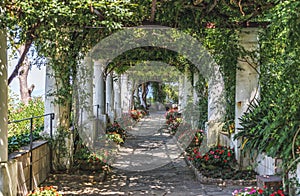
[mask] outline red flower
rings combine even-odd
[[[278,190],[277,192],[280,196],[284,196],[284,195],[282,190]]]
[[[204,157],[207,162],[209,160],[209,156],[205,155],[207,156]]]
[[[229,152],[227,154],[229,158],[231,155],[231,153]]]
[[[264,190],[260,189],[258,190],[259,194],[262,194],[264,192],[262,191]]]

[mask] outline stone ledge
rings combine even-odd
[[[196,178],[199,181],[203,184],[215,184],[219,186],[249,186],[256,185],[257,181],[258,180],[233,180],[227,179],[213,178],[209,178],[202,175],[198,170],[188,159],[186,155],[186,153],[184,153],[184,157],[187,164],[192,170],[193,171]]]
[[[30,144],[22,147],[21,147],[19,151],[17,151],[10,153],[8,158],[9,160],[14,159],[23,155],[24,154],[28,153],[30,150]],[[48,141],[42,140],[36,140],[38,141],[33,141],[32,150],[33,150],[39,147],[48,143]]]

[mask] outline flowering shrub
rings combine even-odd
[[[249,195],[254,196],[284,196],[284,194],[282,190],[279,190],[275,191],[271,189],[269,189],[263,188],[265,189],[250,187],[252,188],[246,188],[238,190],[236,190],[231,194],[234,196],[245,196]]]
[[[231,163],[236,162],[234,154],[234,150],[228,147],[219,145],[210,149],[209,151],[202,156],[199,151],[199,148],[194,148],[193,152],[190,156],[189,159],[197,163],[197,166],[199,163],[203,163],[206,165],[212,165],[221,167],[225,167],[230,165]]]
[[[27,196],[38,196],[42,195],[53,196],[60,196],[63,194],[58,193],[56,189],[54,188],[52,187],[54,186],[44,186],[46,187],[41,187],[37,188],[33,191],[28,194]]]
[[[174,134],[177,130],[177,129],[182,121],[181,117],[180,119],[180,114],[179,114],[177,109],[171,109],[167,111],[165,115],[166,119],[166,123],[171,132],[172,133]]]
[[[106,130],[107,135],[106,133],[107,138],[119,144],[123,144],[125,140],[126,136],[126,131],[118,124],[119,123],[115,121],[113,124],[108,125],[108,126]]]
[[[139,120],[146,115],[146,111],[145,111],[141,109],[136,109],[138,110],[131,110],[130,114],[133,119],[137,121]]]
[[[108,133],[110,134],[106,134],[106,137],[107,139],[112,141],[118,144],[124,144],[125,137],[124,139],[123,139],[120,134],[116,133]]]
[[[97,154],[93,153],[89,155],[88,160],[87,160],[89,165],[96,165],[103,166],[103,168],[105,167],[108,159],[109,154],[106,150],[105,152],[99,155],[100,154]]]
[[[200,146],[202,143],[204,136],[204,131],[202,130],[197,130],[193,139],[192,144],[195,146]]]
[[[113,152],[114,154],[113,149],[104,149],[106,148],[101,149],[97,149],[97,152],[93,152],[89,150],[89,148],[83,144],[79,144],[76,149],[74,156],[74,165],[76,165],[79,169],[89,171],[93,171],[97,170],[98,172],[101,171],[107,171],[109,170],[109,166],[108,162],[110,162]],[[106,143],[106,140],[102,141]]]

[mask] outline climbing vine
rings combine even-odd
[[[300,138],[299,131],[300,123],[299,119],[300,113],[300,100],[299,96],[300,92],[300,63],[299,58],[300,52],[299,48],[300,42],[300,35],[295,32],[300,32],[300,24],[299,20],[300,2],[294,1],[282,1],[269,13],[269,17],[273,22],[262,32],[260,42],[261,48],[260,53],[261,59],[260,74],[261,100],[254,100],[248,112],[240,119],[242,123],[242,131],[235,137],[242,139],[244,144],[244,150],[263,152],[272,157],[281,158],[283,162],[282,166],[284,171],[284,177],[288,172],[295,171],[296,166],[300,161],[299,155]],[[284,12],[281,10],[287,10]]]
[[[1,28],[7,28],[13,44],[25,44],[27,52],[33,43],[39,55],[47,58],[47,64],[51,66],[54,72],[52,76],[56,79],[58,90],[50,92],[57,97],[56,103],[60,105],[60,128],[71,135],[70,127],[73,119],[76,119],[76,114],[71,115],[74,105],[74,84],[78,71],[78,65],[86,53],[102,38],[121,28],[143,24],[158,24],[176,28],[197,38],[211,53],[216,61],[220,66],[225,81],[226,97],[226,130],[232,124],[234,117],[235,91],[235,79],[237,59],[240,53],[235,30],[239,27],[249,26],[263,21],[271,23],[261,41],[261,81],[262,97],[256,110],[264,110],[263,114],[255,111],[253,115],[264,114],[260,119],[255,115],[256,125],[250,127],[254,135],[258,134],[267,141],[269,137],[273,144],[279,144],[274,148],[268,145],[263,147],[256,145],[261,151],[268,150],[270,155],[280,154],[284,158],[296,158],[295,147],[299,145],[297,132],[299,124],[297,120],[299,113],[299,88],[297,81],[299,81],[299,63],[297,59],[299,55],[299,22],[297,12],[299,8],[299,2],[294,1],[264,0],[253,1],[249,0],[233,1],[185,1],[181,0],[171,1],[159,1],[152,5],[152,0],[112,1],[42,1],[35,0],[29,1],[14,0],[16,1],[4,1],[0,10]],[[125,72],[129,67],[142,60],[159,60],[174,66],[182,73],[188,65],[190,72],[190,78],[192,78],[193,66],[182,56],[174,52],[152,47],[145,47],[132,50],[116,58],[108,68],[107,73],[114,71],[121,73]],[[200,77],[198,86],[199,90],[201,107],[207,106],[207,81]],[[293,146],[288,145],[290,136],[294,136]],[[198,120],[202,123],[206,121],[207,115]],[[249,140],[249,144],[256,144],[257,140]],[[25,54],[21,54],[20,66]],[[245,127],[243,134],[249,129]],[[282,14],[282,10],[289,10]]]

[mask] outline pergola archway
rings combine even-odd
[[[90,77],[79,76],[81,85],[95,96],[83,100],[84,103],[88,103],[90,109],[92,105],[100,105],[100,109],[105,108],[101,112],[103,128],[108,117],[111,121],[118,116],[120,111],[127,111],[130,107],[130,92],[134,87],[127,73],[119,77],[114,82],[114,72],[104,73],[108,65],[118,56],[125,52],[135,48],[148,46],[165,48],[165,49],[176,52],[182,55],[195,66],[208,82],[209,90],[208,119],[208,125],[207,130],[209,142],[211,146],[217,142],[215,136],[221,129],[225,109],[224,98],[224,84],[222,75],[219,67],[196,39],[178,30],[166,27],[156,26],[146,26],[144,27],[130,28],[118,32],[100,41],[92,50],[85,59],[84,67],[92,73],[94,80],[90,80]],[[184,73],[183,82],[181,87],[184,101],[180,105],[184,108],[187,104],[187,100],[195,98],[192,92],[193,88],[191,83],[189,86],[188,76]],[[90,144],[96,134],[92,124],[83,131],[90,139],[86,142]],[[84,124],[91,124],[90,119],[96,114],[87,108],[83,118]],[[115,91],[113,89],[114,85],[118,86]],[[193,114],[198,111],[188,111]]]

